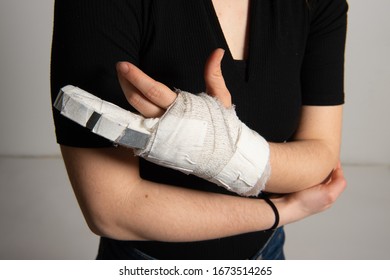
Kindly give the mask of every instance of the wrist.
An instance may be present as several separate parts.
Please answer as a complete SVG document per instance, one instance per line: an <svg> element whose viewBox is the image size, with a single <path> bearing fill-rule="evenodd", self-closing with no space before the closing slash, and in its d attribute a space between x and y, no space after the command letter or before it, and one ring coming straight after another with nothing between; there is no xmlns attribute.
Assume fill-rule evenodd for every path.
<svg viewBox="0 0 390 280"><path fill-rule="evenodd" d="M269 229L270 230L275 230L279 227L280 221L280 217L278 209L274 203L268 196L266 193L262 192L260 195L260 198L264 200L272 210L274 215L274 222L272 225Z"/></svg>
<svg viewBox="0 0 390 280"><path fill-rule="evenodd" d="M279 214L279 226L286 225L300 220L304 218L305 216L301 208L296 200L291 199L290 200L288 196L281 196L276 198L272 198L271 200L274 204L278 210Z"/></svg>

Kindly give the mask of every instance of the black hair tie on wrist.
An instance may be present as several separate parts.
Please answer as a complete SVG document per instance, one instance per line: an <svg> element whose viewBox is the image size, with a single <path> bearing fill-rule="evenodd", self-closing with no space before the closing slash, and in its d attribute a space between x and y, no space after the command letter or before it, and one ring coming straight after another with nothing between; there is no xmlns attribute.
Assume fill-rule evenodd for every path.
<svg viewBox="0 0 390 280"><path fill-rule="evenodd" d="M265 193L261 193L260 198L265 200L265 201L272 209L274 213L275 217L275 221L273 225L269 230L274 230L278 227L279 223L279 213L277 207L275 205Z"/></svg>

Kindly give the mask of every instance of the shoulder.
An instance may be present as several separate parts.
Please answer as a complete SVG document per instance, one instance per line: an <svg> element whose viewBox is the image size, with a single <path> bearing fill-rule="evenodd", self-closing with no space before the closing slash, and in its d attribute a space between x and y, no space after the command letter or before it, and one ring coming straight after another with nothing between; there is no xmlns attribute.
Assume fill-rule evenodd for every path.
<svg viewBox="0 0 390 280"><path fill-rule="evenodd" d="M148 10L151 5L153 1L151 0L85 0L81 1L77 0L68 0L64 1L55 1L55 13L58 15L66 15L74 19L79 19L88 18L91 16L96 16L96 20L102 19L108 16L112 16L113 14L122 16L126 16L127 18L138 17L145 14L145 10Z"/></svg>
<svg viewBox="0 0 390 280"><path fill-rule="evenodd" d="M309 4L309 12L313 21L317 21L320 20L325 17L330 17L334 16L334 17L346 15L348 11L348 2L345 0L310 0L308 6Z"/></svg>

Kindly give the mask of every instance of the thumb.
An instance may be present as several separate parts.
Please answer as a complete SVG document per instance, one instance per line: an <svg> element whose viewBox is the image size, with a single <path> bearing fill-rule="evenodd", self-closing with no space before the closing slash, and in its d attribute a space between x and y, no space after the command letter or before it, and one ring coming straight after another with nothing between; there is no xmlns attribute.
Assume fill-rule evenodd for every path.
<svg viewBox="0 0 390 280"><path fill-rule="evenodd" d="M216 98L227 108L232 105L231 96L229 91L226 86L223 76L221 68L221 62L223 58L225 51L222 49L215 49L209 57L206 62L204 74L204 77L206 85L206 90L207 94Z"/></svg>

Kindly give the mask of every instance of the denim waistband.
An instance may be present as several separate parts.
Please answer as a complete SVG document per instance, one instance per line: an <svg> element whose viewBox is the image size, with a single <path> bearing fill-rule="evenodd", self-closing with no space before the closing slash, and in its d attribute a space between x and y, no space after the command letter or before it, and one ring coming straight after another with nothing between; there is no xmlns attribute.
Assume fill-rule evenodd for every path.
<svg viewBox="0 0 390 280"><path fill-rule="evenodd" d="M143 244L148 246L138 246L140 242L119 241L102 239L99 248L97 259L124 259L143 260L166 259L284 259L283 247L285 238L284 229L281 227L274 231L267 231L267 238L260 248L257 243L252 243L252 253L248 253L245 257L243 254L248 250L243 251L242 248L235 248L236 244L230 244L234 248L227 248L229 245L229 240L223 239L225 243L220 244L210 243L210 241L190 243L164 243L164 247L161 247L161 243L157 243L155 248L148 249L156 243L148 242ZM220 248L219 252L214 251L216 247ZM157 254L150 253L149 251L155 252L159 250ZM231 252L227 255L225 252L227 251ZM189 251L184 251L187 247ZM209 244L212 246L207 248ZM135 244L137 246L130 246Z"/></svg>

